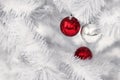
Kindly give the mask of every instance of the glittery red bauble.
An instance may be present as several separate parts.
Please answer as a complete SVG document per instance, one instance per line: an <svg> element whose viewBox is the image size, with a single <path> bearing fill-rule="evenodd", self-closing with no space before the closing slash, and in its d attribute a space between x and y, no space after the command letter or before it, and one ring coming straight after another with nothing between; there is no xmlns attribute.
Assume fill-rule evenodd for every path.
<svg viewBox="0 0 120 80"><path fill-rule="evenodd" d="M61 22L60 27L63 34L67 36L72 36L76 35L79 31L80 29L80 25L78 20L74 17L68 17L64 18Z"/></svg>
<svg viewBox="0 0 120 80"><path fill-rule="evenodd" d="M81 47L77 49L74 56L84 60L87 59L91 59L92 57L92 53L89 48L85 47Z"/></svg>

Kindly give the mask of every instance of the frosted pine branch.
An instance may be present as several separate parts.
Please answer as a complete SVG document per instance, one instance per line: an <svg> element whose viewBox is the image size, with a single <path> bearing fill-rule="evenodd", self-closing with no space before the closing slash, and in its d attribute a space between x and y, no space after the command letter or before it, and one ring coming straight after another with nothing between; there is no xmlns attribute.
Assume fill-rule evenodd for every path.
<svg viewBox="0 0 120 80"><path fill-rule="evenodd" d="M114 66L110 63L109 58L107 59L104 58L106 57L102 57L98 56L100 57L96 57L91 60L86 60L86 61L78 59L73 58L71 57L72 58L68 57L70 58L67 57L65 62L67 63L65 63L63 62L60 66L60 70L66 74L67 74L67 77L72 80L102 80L102 75L107 75L112 68ZM103 61L104 59L104 63Z"/></svg>
<svg viewBox="0 0 120 80"><path fill-rule="evenodd" d="M3 11L9 14L14 14L16 16L25 16L31 14L32 10L33 11L38 7L44 6L43 5L45 2L45 0L9 0L11 1L7 0L0 0L0 6L2 7Z"/></svg>
<svg viewBox="0 0 120 80"><path fill-rule="evenodd" d="M113 8L109 10L105 10L101 15L99 18L98 23L103 35L102 39L98 42L97 46L98 46L96 50L99 52L99 51L103 51L104 50L115 43L115 42L119 42L120 38L119 36L120 34L120 13L119 15L120 11L120 8L118 7L114 7L116 8Z"/></svg>
<svg viewBox="0 0 120 80"><path fill-rule="evenodd" d="M79 19L81 23L88 23L94 19L94 17L98 16L96 15L101 12L101 8L104 7L105 3L104 4L104 0L68 0L70 1L66 0L54 0L54 2L60 11L62 11L64 9L68 11L74 15L72 16L74 16Z"/></svg>
<svg viewBox="0 0 120 80"><path fill-rule="evenodd" d="M48 80L50 79L55 80L61 80L63 76L63 74L60 74L62 73L58 71L51 59L53 58L51 57L52 53L55 53L50 49L48 48L44 38L40 35L34 32L33 33L26 24L24 19L20 18L14 18L15 17L10 16L7 18L6 19L5 17L1 19L0 32L1 30L0 34L1 36L0 41L2 49L7 50L8 56L7 55L7 60L5 61L9 66L4 69L3 67L3 72L6 72L4 73L0 73L0 75L3 75L3 77L0 77L2 80L6 80L6 75L10 76L9 80L24 80L28 79L31 80L35 79ZM3 66L4 64L5 63L1 63L0 65ZM12 18L9 18L9 17L13 17ZM5 70L7 69L8 71ZM4 22L2 22L3 20ZM5 21L4 20L5 18ZM2 56L2 53L1 54Z"/></svg>

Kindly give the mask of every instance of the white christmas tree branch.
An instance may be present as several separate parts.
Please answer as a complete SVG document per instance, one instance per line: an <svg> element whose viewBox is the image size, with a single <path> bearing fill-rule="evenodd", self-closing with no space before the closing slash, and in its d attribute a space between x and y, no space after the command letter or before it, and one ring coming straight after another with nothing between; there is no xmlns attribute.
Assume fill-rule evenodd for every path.
<svg viewBox="0 0 120 80"><path fill-rule="evenodd" d="M96 51L98 52L101 51L105 50L106 48L112 45L116 42L120 42L120 36L119 38L120 32L120 13L119 15L120 11L120 8L118 7L116 7L109 10L105 10L102 14L101 12L101 15L99 16L98 25L100 28L102 32L103 37L102 38L99 42L98 42Z"/></svg>
<svg viewBox="0 0 120 80"><path fill-rule="evenodd" d="M9 67L5 69L8 69L8 73L4 74L5 73L1 73L0 75L4 75L4 77L2 77L2 80L7 80L3 78L7 77L5 76L7 75L14 78L11 79L13 80L23 80L30 79L28 80L38 79L40 78L42 80L60 80L62 79L61 75L62 76L61 72L58 71L55 66L51 59L51 55L53 52L48 48L46 43L42 36L37 34L37 33L31 31L27 26L24 19L22 18L10 16L6 16L3 18L1 18L0 33L1 36L0 41L2 48L8 52L9 54L9 55L6 62L9 66ZM5 64L1 64L2 66Z"/></svg>
<svg viewBox="0 0 120 80"><path fill-rule="evenodd" d="M63 62L60 66L60 70L66 74L67 74L68 78L70 78L72 80L102 80L102 75L107 75L112 68L114 66L110 63L109 58L105 60L105 57L102 57L98 56L100 57L95 57L91 60L86 60L86 61L78 59L72 58L73 57L66 58L66 63ZM104 59L104 63L103 61Z"/></svg>
<svg viewBox="0 0 120 80"><path fill-rule="evenodd" d="M46 0L0 0L0 6L2 7L3 11L9 14L14 14L16 16L27 16L38 7L40 7L44 5L45 1Z"/></svg>
<svg viewBox="0 0 120 80"><path fill-rule="evenodd" d="M74 16L78 19L81 21L79 22L86 24L84 23L88 23L93 20L92 19L97 16L97 14L101 12L101 8L104 7L105 3L104 4L104 0L68 0L70 1L66 0L54 0L54 2L58 8L58 10L62 11L64 9L68 11Z"/></svg>

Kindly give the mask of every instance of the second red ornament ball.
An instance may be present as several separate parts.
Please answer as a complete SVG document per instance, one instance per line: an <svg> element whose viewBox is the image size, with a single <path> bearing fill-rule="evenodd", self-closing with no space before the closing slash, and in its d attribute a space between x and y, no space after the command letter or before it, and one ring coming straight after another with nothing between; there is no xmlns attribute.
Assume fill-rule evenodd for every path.
<svg viewBox="0 0 120 80"><path fill-rule="evenodd" d="M70 16L72 17L66 17L62 20L60 25L61 31L64 35L72 37L70 36L74 36L79 32L80 28L80 24L78 20L74 17Z"/></svg>
<svg viewBox="0 0 120 80"><path fill-rule="evenodd" d="M83 46L83 47L78 48L75 52L74 56L83 60L87 59L91 59L92 57L92 53L90 49L86 47Z"/></svg>

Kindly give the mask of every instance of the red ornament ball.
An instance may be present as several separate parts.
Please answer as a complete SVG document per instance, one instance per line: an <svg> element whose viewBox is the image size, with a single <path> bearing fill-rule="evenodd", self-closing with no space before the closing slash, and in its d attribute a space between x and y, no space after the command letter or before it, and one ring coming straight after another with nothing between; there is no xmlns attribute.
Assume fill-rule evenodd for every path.
<svg viewBox="0 0 120 80"><path fill-rule="evenodd" d="M87 59L91 59L92 57L92 53L89 48L85 47L81 47L77 49L74 56L79 58L83 60Z"/></svg>
<svg viewBox="0 0 120 80"><path fill-rule="evenodd" d="M80 24L78 20L74 17L65 17L61 22L60 26L61 30L62 33L67 36L73 36L77 34L79 32L80 28Z"/></svg>

